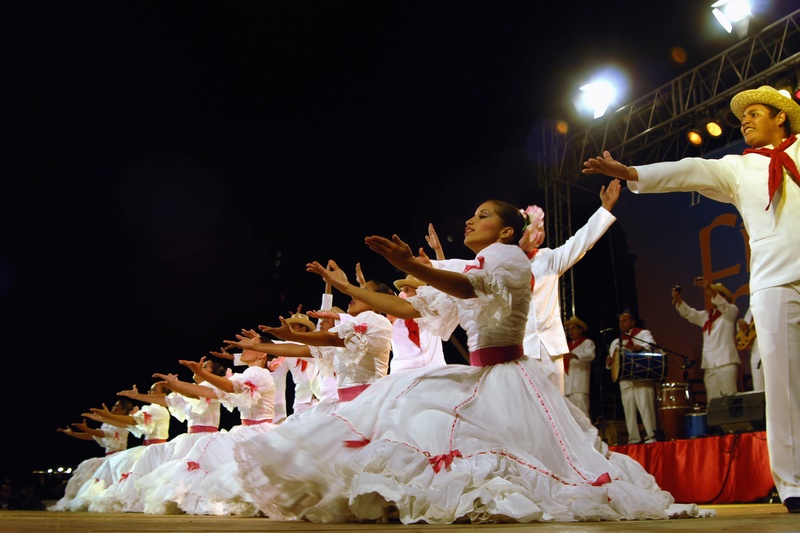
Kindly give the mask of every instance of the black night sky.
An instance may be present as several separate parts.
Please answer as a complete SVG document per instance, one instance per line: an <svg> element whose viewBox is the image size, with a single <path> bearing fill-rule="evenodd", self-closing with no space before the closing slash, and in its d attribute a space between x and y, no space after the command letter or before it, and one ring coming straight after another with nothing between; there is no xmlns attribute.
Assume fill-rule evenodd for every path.
<svg viewBox="0 0 800 533"><path fill-rule="evenodd" d="M359 260L367 276L390 282L402 276L362 244L365 235L397 233L415 248L422 246L429 221L446 237L445 252L452 258L470 253L461 243L464 222L483 199L502 198L521 206L544 203L536 167L537 132L542 122L572 113L567 97L596 65L614 63L631 73L627 102L644 95L737 42L717 29L705 1L647 2L647 9L625 1L577 3L522 0L193 2L68 2L11 0L0 7L0 93L1 177L0 290L2 345L2 424L8 436L0 474L69 465L100 453L101 448L56 433L90 407L114 403L118 390L150 387L152 372L177 372L191 378L176 360L200 358L243 327L277 323L277 315L318 307L323 285L303 267L309 261L335 259L350 273ZM792 0L760 4L755 24L771 23L797 9ZM576 211L598 206L595 182L573 193ZM683 46L689 59L682 65L671 61L671 47ZM347 306L342 294L334 294L334 304Z"/></svg>

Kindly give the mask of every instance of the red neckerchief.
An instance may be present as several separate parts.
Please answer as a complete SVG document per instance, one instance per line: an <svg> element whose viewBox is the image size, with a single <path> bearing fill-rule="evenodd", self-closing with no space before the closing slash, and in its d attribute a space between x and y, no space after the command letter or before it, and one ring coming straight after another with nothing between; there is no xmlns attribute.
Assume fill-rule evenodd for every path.
<svg viewBox="0 0 800 533"><path fill-rule="evenodd" d="M408 330L408 337L416 346L421 348L419 327L418 323L413 319L405 319L404 321L406 326Z"/></svg>
<svg viewBox="0 0 800 533"><path fill-rule="evenodd" d="M708 312L708 318L705 322L702 328L702 331L707 332L710 336L712 324L715 320L721 316L721 312L718 309L714 308Z"/></svg>
<svg viewBox="0 0 800 533"><path fill-rule="evenodd" d="M632 338L637 336L643 329L633 327L628 333L623 333L621 337L624 342L624 348L633 349L634 345Z"/></svg>
<svg viewBox="0 0 800 533"><path fill-rule="evenodd" d="M570 340L568 341L568 345L571 352L574 348L575 348L581 344L587 339L585 336L582 336L575 340Z"/></svg>
<svg viewBox="0 0 800 533"><path fill-rule="evenodd" d="M800 173L795 162L784 151L796 141L796 135L791 135L776 148L772 149L766 148L749 148L743 151L744 154L754 153L766 156L770 158L768 187L769 201L765 210L769 209L774 194L781 185L783 181L783 168L785 167L796 182L800 183Z"/></svg>

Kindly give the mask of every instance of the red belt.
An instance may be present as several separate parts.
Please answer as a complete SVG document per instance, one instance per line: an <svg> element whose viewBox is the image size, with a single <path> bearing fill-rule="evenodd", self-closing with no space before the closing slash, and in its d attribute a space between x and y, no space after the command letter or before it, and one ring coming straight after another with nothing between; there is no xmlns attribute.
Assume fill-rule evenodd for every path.
<svg viewBox="0 0 800 533"><path fill-rule="evenodd" d="M346 402L350 401L354 399L370 386L370 384L363 385L359 385L340 389L337 390L339 401Z"/></svg>
<svg viewBox="0 0 800 533"><path fill-rule="evenodd" d="M193 426L189 426L188 431L189 434L196 433L201 433L218 432L218 428L214 426L195 425Z"/></svg>
<svg viewBox="0 0 800 533"><path fill-rule="evenodd" d="M148 445L167 442L167 439L144 439L143 441L143 445L147 446Z"/></svg>
<svg viewBox="0 0 800 533"><path fill-rule="evenodd" d="M246 426L259 425L259 424L268 423L272 423L272 419L256 420L246 419L242 419L242 424Z"/></svg>
<svg viewBox="0 0 800 533"><path fill-rule="evenodd" d="M521 358L524 354L523 348L521 344L508 346L483 348L470 352L470 365L483 367L505 363Z"/></svg>

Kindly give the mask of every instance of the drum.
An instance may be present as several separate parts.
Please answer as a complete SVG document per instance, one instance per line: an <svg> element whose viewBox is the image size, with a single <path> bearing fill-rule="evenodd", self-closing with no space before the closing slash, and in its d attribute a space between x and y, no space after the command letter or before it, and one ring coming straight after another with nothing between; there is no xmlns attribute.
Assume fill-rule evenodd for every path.
<svg viewBox="0 0 800 533"><path fill-rule="evenodd" d="M614 382L627 380L632 381L656 381L660 382L664 380L667 374L667 358L665 354L660 352L632 352L624 349L622 354L615 352L612 364L612 378Z"/></svg>
<svg viewBox="0 0 800 533"><path fill-rule="evenodd" d="M697 411L686 414L684 418L685 434L686 438L693 438L709 436L710 432L709 426L707 424L707 415L705 411Z"/></svg>
<svg viewBox="0 0 800 533"><path fill-rule="evenodd" d="M693 411L693 403L691 395L690 387L688 383L664 383L659 386L658 393L658 408L662 429L667 440L676 440L685 438L685 416Z"/></svg>

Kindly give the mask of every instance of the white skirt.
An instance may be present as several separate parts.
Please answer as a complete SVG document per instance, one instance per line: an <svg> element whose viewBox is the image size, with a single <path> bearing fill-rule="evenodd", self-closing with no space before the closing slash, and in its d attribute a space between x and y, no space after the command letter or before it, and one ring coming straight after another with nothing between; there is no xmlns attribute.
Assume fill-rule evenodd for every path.
<svg viewBox="0 0 800 533"><path fill-rule="evenodd" d="M458 365L393 374L379 380L356 399L339 405L333 412L277 426L273 431L238 442L233 449L242 486L260 510L272 519L324 522L379 521L396 518L405 523L576 521L667 518L674 512L672 496L654 484L635 483L600 453L571 416L564 397L528 357L507 363L485 367ZM682 507L682 515L698 514L696 506Z"/></svg>

